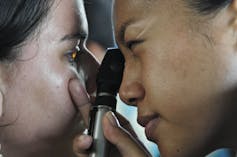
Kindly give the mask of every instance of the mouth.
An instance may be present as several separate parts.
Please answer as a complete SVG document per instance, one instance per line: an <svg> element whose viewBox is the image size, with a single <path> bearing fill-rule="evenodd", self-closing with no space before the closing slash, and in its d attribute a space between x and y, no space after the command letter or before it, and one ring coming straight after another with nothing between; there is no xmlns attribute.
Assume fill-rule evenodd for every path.
<svg viewBox="0 0 237 157"><path fill-rule="evenodd" d="M156 130L160 117L159 119L159 115L149 115L151 116L138 117L138 123L145 128L145 132L147 139L151 141L155 141L155 130Z"/></svg>
<svg viewBox="0 0 237 157"><path fill-rule="evenodd" d="M159 119L160 118L156 118L150 121L149 122L145 127L145 131L146 137L149 139L147 140L155 141L154 136L155 138L155 130L157 126Z"/></svg>

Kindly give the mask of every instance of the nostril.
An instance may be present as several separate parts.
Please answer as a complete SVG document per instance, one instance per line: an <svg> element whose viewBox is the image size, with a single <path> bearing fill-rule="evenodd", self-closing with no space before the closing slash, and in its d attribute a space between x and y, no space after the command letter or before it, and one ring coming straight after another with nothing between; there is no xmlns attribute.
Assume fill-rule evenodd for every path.
<svg viewBox="0 0 237 157"><path fill-rule="evenodd" d="M143 97L144 99L145 94L145 90L143 86L140 82L136 81L132 81L128 80L130 81L125 80L128 82L123 83L121 87L120 88L119 94L122 101L129 105L136 106L139 101L142 101Z"/></svg>
<svg viewBox="0 0 237 157"><path fill-rule="evenodd" d="M136 102L136 98L130 98L128 101L129 104L134 104Z"/></svg>

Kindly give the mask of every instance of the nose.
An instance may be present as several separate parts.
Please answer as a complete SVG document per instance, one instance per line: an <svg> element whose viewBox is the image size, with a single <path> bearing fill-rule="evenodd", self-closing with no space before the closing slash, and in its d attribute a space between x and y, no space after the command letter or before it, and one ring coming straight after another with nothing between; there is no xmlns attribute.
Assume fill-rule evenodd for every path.
<svg viewBox="0 0 237 157"><path fill-rule="evenodd" d="M127 62L126 62L124 71L123 75L123 79L120 87L119 94L120 97L122 101L129 105L135 106L140 101L144 98L145 94L145 90L143 85L139 79L140 77L140 70L138 65L127 64L129 63Z"/></svg>

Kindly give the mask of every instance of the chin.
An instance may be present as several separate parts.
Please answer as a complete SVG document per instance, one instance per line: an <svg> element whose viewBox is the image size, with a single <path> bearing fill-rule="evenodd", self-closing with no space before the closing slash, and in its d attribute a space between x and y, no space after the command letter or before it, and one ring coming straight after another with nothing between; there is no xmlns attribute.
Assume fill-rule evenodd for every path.
<svg viewBox="0 0 237 157"><path fill-rule="evenodd" d="M164 151L160 150L160 157L203 157L208 154L205 153L199 153L186 151L184 148L184 150L180 150L178 149L176 150Z"/></svg>
<svg viewBox="0 0 237 157"><path fill-rule="evenodd" d="M194 144L192 145L185 145L183 144L182 146L173 144L170 143L164 146L163 144L158 142L158 148L160 152L160 156L163 157L203 157L207 155L213 151L215 150L207 150L203 148L208 148L206 147L197 147L199 146Z"/></svg>

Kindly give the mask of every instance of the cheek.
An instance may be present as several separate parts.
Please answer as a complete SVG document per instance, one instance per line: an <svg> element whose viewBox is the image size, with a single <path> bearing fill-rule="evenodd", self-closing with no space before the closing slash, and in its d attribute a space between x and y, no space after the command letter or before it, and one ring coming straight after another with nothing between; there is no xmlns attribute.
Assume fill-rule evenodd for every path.
<svg viewBox="0 0 237 157"><path fill-rule="evenodd" d="M178 123L188 117L193 118L197 117L201 114L208 119L208 116L215 108L214 102L217 98L223 84L223 75L225 72L225 62L221 53L209 49L209 50L200 46L202 42L194 41L195 45L190 41L188 46L186 41L181 41L177 39L173 39L177 42L168 41L158 42L157 41L148 43L140 57L142 58L142 72L144 77L142 78L146 89L146 96L148 101L151 101L154 109L166 118ZM213 107L209 105L213 103ZM170 43L168 45L164 43Z"/></svg>
<svg viewBox="0 0 237 157"><path fill-rule="evenodd" d="M38 77L39 81L38 82L38 89L36 86L36 92L39 92L39 94L35 93L35 97L38 97L37 101L43 105L45 103L44 107L49 109L48 113L53 112L57 115L61 117L66 119L62 119L64 122L65 120L74 115L71 113L75 113L75 109L71 100L68 89L68 84L70 79L76 77L72 70L70 70L70 65L66 65L59 62L48 61L42 69L41 68L42 75ZM46 102L41 102L44 101Z"/></svg>
<svg viewBox="0 0 237 157"><path fill-rule="evenodd" d="M17 117L16 123L21 125L14 125L14 129L19 131L13 137L20 138L24 137L26 142L43 138L51 136L52 137L59 136L63 134L70 126L75 115L76 111L68 92L68 83L69 79L73 76L72 72L68 69L54 62L46 61L39 63L37 60L27 61L25 63L19 64L19 70L16 74L15 82L13 82L9 98L14 97L14 101L8 101L11 107L16 113L15 118ZM14 113L12 112L8 110L8 112Z"/></svg>
<svg viewBox="0 0 237 157"><path fill-rule="evenodd" d="M178 156L177 153L182 154L183 149L192 152L199 151L198 147L202 145L208 145L214 130L217 130L220 125L224 124L223 120L222 120L225 115L223 110L227 107L221 100L220 94L223 92L223 88L225 83L224 78L226 75L226 61L221 52L208 51L200 48L195 50L187 46L183 45L180 47L169 49L160 49L160 47L152 47L153 43L149 47L149 52L144 50L142 57L142 81L145 87L146 94L144 100L148 108L155 112L160 114L161 118L157 130L157 138L159 142L157 142L162 153L167 153L167 156ZM193 142L196 143L194 149Z"/></svg>

